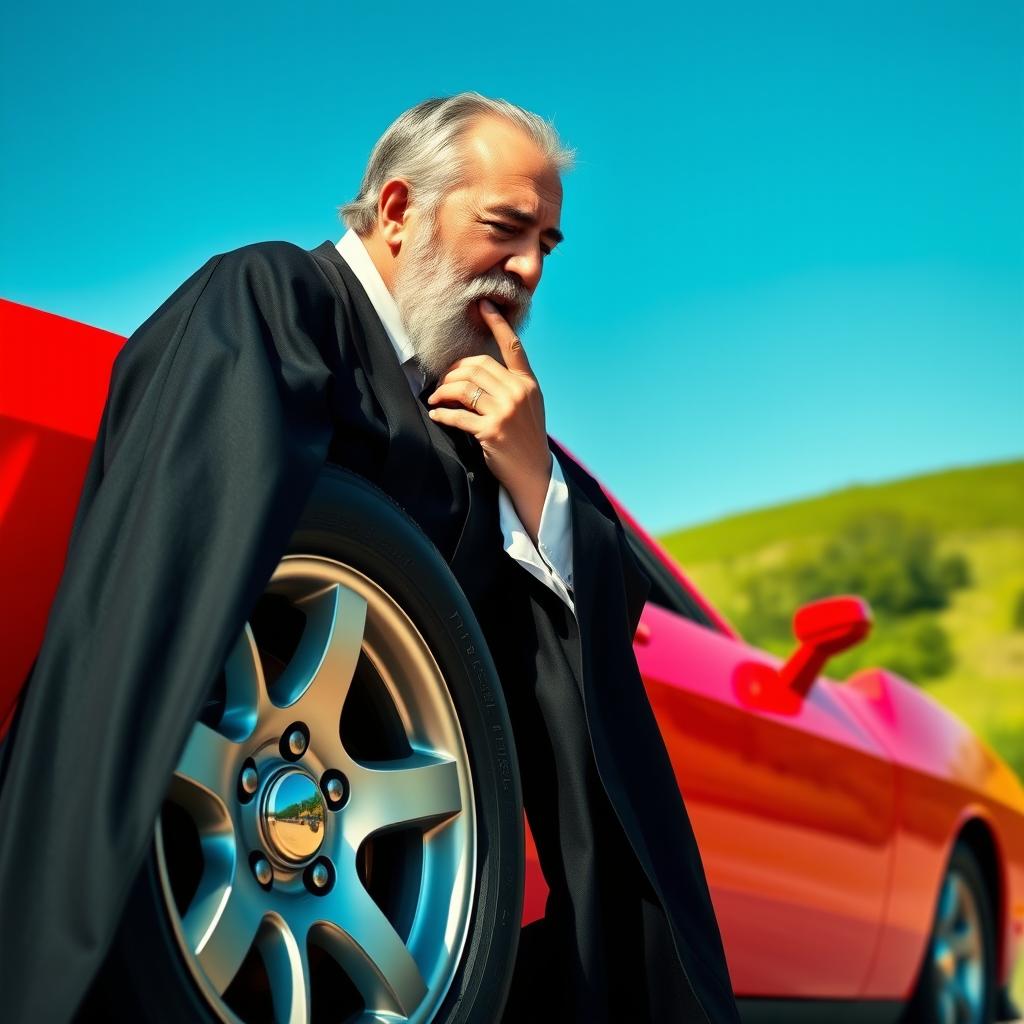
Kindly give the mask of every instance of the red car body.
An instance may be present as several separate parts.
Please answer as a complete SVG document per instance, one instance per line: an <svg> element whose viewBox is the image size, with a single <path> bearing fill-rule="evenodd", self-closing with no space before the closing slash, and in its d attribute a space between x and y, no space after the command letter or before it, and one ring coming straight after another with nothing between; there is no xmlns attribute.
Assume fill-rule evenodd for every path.
<svg viewBox="0 0 1024 1024"><path fill-rule="evenodd" d="M609 493L655 583L633 645L699 844L737 996L807 999L906 1000L926 951L940 882L954 840L966 836L981 860L995 895L999 986L1008 985L1024 934L1024 788L1006 764L960 720L917 687L884 669L865 670L840 683L804 667L805 694L770 689L780 679L781 661L749 645L703 596L668 554ZM112 363L123 337L0 299L0 594L3 661L0 667L0 737L7 729L15 701L41 642L50 603L58 584L76 504L104 403ZM546 888L529 834L524 924L542 915Z"/></svg>

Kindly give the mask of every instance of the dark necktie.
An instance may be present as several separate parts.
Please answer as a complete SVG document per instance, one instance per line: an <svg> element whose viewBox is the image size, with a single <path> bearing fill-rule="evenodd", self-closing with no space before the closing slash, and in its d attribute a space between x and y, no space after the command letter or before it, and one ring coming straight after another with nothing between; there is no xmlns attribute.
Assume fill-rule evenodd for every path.
<svg viewBox="0 0 1024 1024"><path fill-rule="evenodd" d="M486 463L479 443L474 436L459 428L433 421L441 430L445 431L451 439L459 458L469 474L470 481L474 480L474 473L487 470ZM418 398L421 405L428 410L435 407L429 404L427 400L429 396L436 388L432 382L428 382L420 392Z"/></svg>

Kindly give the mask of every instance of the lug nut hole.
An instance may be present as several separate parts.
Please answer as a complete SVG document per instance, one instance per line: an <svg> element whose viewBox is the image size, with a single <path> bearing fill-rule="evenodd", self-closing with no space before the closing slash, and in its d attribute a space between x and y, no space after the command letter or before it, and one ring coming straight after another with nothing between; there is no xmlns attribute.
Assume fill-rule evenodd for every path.
<svg viewBox="0 0 1024 1024"><path fill-rule="evenodd" d="M263 854L257 851L252 851L249 856L249 862L250 868L259 885L266 891L272 890L274 876L271 864Z"/></svg>
<svg viewBox="0 0 1024 1024"><path fill-rule="evenodd" d="M237 798L242 803L248 803L253 799L259 787L259 778L255 763L252 758L247 758L239 774L237 785Z"/></svg>
<svg viewBox="0 0 1024 1024"><path fill-rule="evenodd" d="M334 811L340 810L347 802L349 797L349 786L347 778L338 770L329 770L321 777L320 786L329 810Z"/></svg>
<svg viewBox="0 0 1024 1024"><path fill-rule="evenodd" d="M295 722L285 729L282 735L279 746L281 755L285 760L293 763L301 759L308 749L310 740L309 731L305 724L301 722Z"/></svg>
<svg viewBox="0 0 1024 1024"><path fill-rule="evenodd" d="M327 857L320 857L307 866L303 874L303 881L308 891L315 895L322 896L328 894L332 889L336 879L336 875L333 865Z"/></svg>

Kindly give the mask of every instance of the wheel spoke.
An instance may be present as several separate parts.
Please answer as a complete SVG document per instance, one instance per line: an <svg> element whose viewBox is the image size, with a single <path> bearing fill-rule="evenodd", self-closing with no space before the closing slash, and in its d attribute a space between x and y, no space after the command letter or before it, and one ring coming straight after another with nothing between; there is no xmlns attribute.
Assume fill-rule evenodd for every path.
<svg viewBox="0 0 1024 1024"><path fill-rule="evenodd" d="M938 994L938 999L937 1014L940 1024L957 1024L957 1013L954 994L949 990L948 985L945 985Z"/></svg>
<svg viewBox="0 0 1024 1024"><path fill-rule="evenodd" d="M244 876L236 876L235 881L243 884L211 884L202 888L181 921L190 950L194 952L204 972L218 993L223 994L238 971L255 938L261 917L258 900L243 882Z"/></svg>
<svg viewBox="0 0 1024 1024"><path fill-rule="evenodd" d="M260 930L257 941L269 981L275 1019L280 1024L305 1024L309 1021L311 1012L310 973L307 952L307 937L304 929L299 929L299 934L294 933L290 926L275 915L268 918Z"/></svg>
<svg viewBox="0 0 1024 1024"><path fill-rule="evenodd" d="M949 943L958 960L967 957L974 958L978 952L979 940L978 934L969 921L965 921L962 926L952 929L949 936Z"/></svg>
<svg viewBox="0 0 1024 1024"><path fill-rule="evenodd" d="M245 627L228 656L224 669L226 684L226 700L225 707L218 729L237 743L243 741L252 735L262 711L268 702L262 664L251 627L247 622Z"/></svg>
<svg viewBox="0 0 1024 1024"><path fill-rule="evenodd" d="M957 910L958 898L955 875L947 875L941 889L937 919L937 931L941 934L951 931Z"/></svg>
<svg viewBox="0 0 1024 1024"><path fill-rule="evenodd" d="M271 700L280 707L289 707L305 697L302 714L312 719L315 712L329 712L337 722L352 681L362 646L367 608L366 600L354 591L338 584L332 584L325 589L295 604L306 614L306 624L298 646L286 669L271 688Z"/></svg>
<svg viewBox="0 0 1024 1024"><path fill-rule="evenodd" d="M365 837L383 829L454 816L462 807L456 761L417 751L409 757L387 762L359 762L351 774L352 801L343 818L346 839L354 849Z"/></svg>
<svg viewBox="0 0 1024 1024"><path fill-rule="evenodd" d="M974 1020L974 1009L966 991L958 978L953 977L950 982L949 989L953 1010L953 1020L957 1022L970 1022Z"/></svg>
<svg viewBox="0 0 1024 1024"><path fill-rule="evenodd" d="M223 801L231 800L235 789L235 759L238 749L233 741L201 722L197 722L192 729L175 770L175 776L177 780L199 788Z"/></svg>
<svg viewBox="0 0 1024 1024"><path fill-rule="evenodd" d="M362 995L368 1013L395 1013L408 1017L425 996L427 989L419 967L403 940L365 889L352 863L347 869L340 870L334 891L327 899L326 914L315 922L311 933L312 941L327 951L346 971Z"/></svg>

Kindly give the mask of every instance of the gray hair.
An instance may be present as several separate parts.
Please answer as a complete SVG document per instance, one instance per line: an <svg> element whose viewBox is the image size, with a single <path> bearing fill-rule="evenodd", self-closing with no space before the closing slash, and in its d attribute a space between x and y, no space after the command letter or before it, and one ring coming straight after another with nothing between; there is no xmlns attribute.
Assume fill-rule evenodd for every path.
<svg viewBox="0 0 1024 1024"><path fill-rule="evenodd" d="M410 201L429 216L444 197L461 182L466 166L466 157L460 144L467 129L478 116L487 115L501 117L522 129L541 149L559 172L571 169L575 156L574 151L563 146L552 123L506 100L489 98L471 90L451 96L427 99L402 113L388 128L373 147L357 198L337 208L339 217L347 226L362 235L370 234L376 225L378 201L381 189L388 180L399 176L410 182Z"/></svg>

